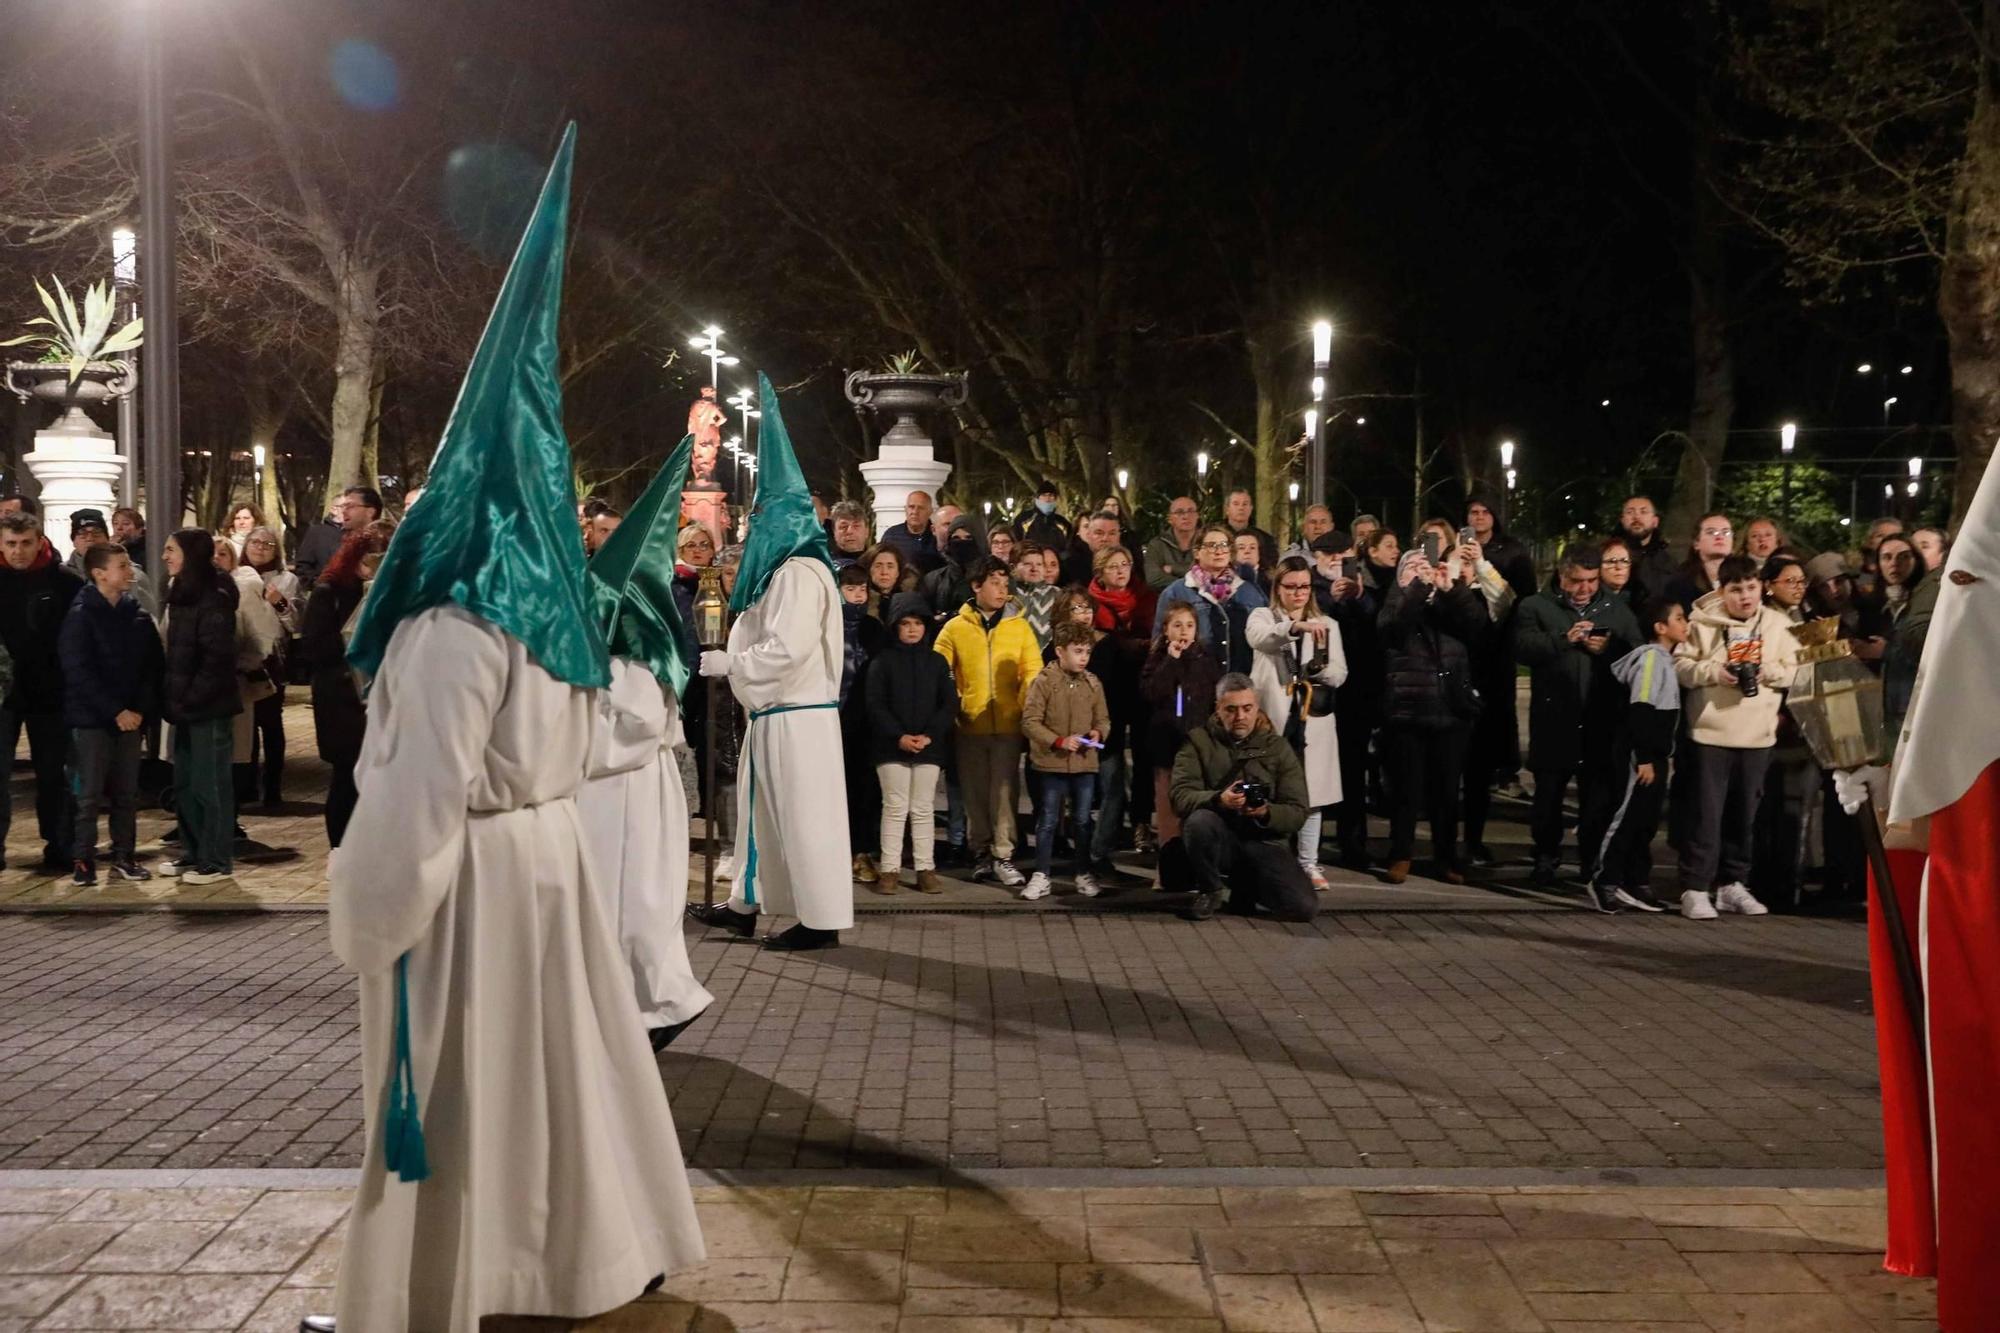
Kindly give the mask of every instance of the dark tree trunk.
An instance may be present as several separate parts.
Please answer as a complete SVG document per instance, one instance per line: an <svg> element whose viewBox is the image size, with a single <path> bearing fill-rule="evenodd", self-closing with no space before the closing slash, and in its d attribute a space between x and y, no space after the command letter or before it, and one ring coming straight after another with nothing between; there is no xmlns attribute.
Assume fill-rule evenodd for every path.
<svg viewBox="0 0 2000 1333"><path fill-rule="evenodd" d="M1730 355L1724 209L1714 192L1714 155L1721 134L1714 102L1713 73L1717 56L1712 21L1707 5L1694 5L1697 68L1691 170L1691 231L1687 264L1691 292L1690 325L1693 377L1688 436L1678 467L1674 493L1662 522L1666 539L1678 546L1690 542L1699 519L1712 504L1734 409L1733 361Z"/></svg>

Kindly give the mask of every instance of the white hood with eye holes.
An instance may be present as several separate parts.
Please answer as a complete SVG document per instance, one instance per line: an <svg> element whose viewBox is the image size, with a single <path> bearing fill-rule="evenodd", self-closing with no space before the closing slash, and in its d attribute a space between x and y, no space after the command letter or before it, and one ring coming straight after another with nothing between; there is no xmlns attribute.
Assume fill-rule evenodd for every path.
<svg viewBox="0 0 2000 1333"><path fill-rule="evenodd" d="M1889 817L1892 823L1911 823L1953 803L1967 791L1988 766L2000 760L2000 467L1989 466L1948 556L1915 687L1894 765Z"/></svg>

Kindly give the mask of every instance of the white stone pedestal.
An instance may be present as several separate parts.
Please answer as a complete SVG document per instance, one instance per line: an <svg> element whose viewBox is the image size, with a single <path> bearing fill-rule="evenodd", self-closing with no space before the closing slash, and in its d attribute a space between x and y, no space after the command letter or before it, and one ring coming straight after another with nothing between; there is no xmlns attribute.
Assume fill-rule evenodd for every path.
<svg viewBox="0 0 2000 1333"><path fill-rule="evenodd" d="M951 465L935 459L931 443L927 439L920 444L892 444L885 438L876 459L860 464L860 470L870 487L877 539L891 527L905 522L905 502L912 491L923 490L936 502L939 491L952 471Z"/></svg>
<svg viewBox="0 0 2000 1333"><path fill-rule="evenodd" d="M35 448L22 459L39 483L43 531L65 560L71 554L70 515L79 508L99 508L108 521L117 503L118 485L126 461L117 453L112 436L93 427L85 431L52 429L40 432L34 438ZM74 412L66 422L82 415Z"/></svg>

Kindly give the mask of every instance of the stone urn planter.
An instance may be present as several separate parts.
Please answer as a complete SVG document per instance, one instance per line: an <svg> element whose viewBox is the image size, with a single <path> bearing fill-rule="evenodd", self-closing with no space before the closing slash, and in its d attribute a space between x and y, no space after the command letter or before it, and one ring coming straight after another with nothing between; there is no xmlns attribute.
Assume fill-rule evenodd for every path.
<svg viewBox="0 0 2000 1333"><path fill-rule="evenodd" d="M14 362L7 365L7 385L23 402L38 400L57 406L57 421L35 434L34 449L21 459L39 483L44 533L66 559L69 553L69 515L78 508L94 508L108 516L117 502L118 484L125 465L110 434L96 426L83 408L107 404L134 388L135 379L127 362L91 362L72 383L64 363Z"/></svg>
<svg viewBox="0 0 2000 1333"><path fill-rule="evenodd" d="M877 536L904 519L904 504L912 491L923 490L934 502L952 467L935 459L933 441L922 421L964 405L968 390L966 373L939 374L856 370L845 377L845 395L861 418L879 423L894 418L881 435L876 458L860 465L871 490Z"/></svg>
<svg viewBox="0 0 2000 1333"><path fill-rule="evenodd" d="M69 379L68 368L64 363L15 361L7 364L7 385L21 401L39 400L59 408L56 421L40 433L87 435L102 434L83 409L110 403L134 387L134 377L128 362L90 362L73 382Z"/></svg>

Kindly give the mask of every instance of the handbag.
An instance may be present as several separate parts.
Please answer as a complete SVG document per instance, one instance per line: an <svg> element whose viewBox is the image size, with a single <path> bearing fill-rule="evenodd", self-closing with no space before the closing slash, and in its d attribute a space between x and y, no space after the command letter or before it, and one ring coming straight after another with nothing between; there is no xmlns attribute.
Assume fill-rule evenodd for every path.
<svg viewBox="0 0 2000 1333"><path fill-rule="evenodd" d="M1438 662L1437 677L1441 696L1450 715L1459 721L1474 722L1483 714L1484 701L1477 686L1471 681L1468 670L1451 668L1445 665L1441 644L1435 632L1426 626L1425 632Z"/></svg>

